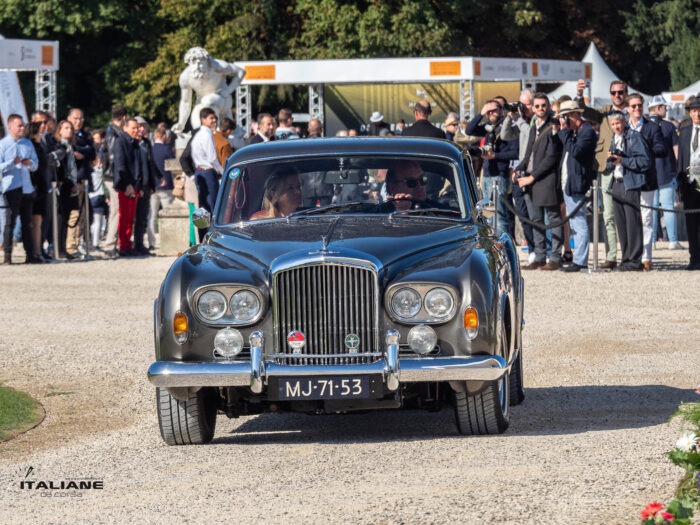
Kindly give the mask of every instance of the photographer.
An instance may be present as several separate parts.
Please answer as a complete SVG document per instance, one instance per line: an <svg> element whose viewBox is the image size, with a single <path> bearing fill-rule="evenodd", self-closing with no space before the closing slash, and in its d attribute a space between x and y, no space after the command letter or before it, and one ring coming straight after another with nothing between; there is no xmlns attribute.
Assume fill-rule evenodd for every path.
<svg viewBox="0 0 700 525"><path fill-rule="evenodd" d="M561 104L559 114L559 124L561 129L558 133L562 146L562 158L560 164L561 185L567 210L571 214L578 206L578 211L570 218L569 223L575 242L575 251L572 264L561 269L566 272L576 272L587 268L590 238L586 216L585 206L580 206L586 198L586 194L596 176L594 167L597 136L591 125L583 120L582 115L583 110L576 101L566 101Z"/></svg>
<svg viewBox="0 0 700 525"><path fill-rule="evenodd" d="M514 171L514 183L524 191L530 219L542 223L546 212L550 224L560 221L560 207L562 200L562 193L558 183L557 171L561 155L562 145L556 132L555 123L551 116L548 97L541 92L534 96L535 123L530 128L523 158ZM546 231L533 227L535 259L522 269L531 270L539 268L545 270L558 270L561 265L561 257L563 226L552 228L552 248L549 262L546 262Z"/></svg>
<svg viewBox="0 0 700 525"><path fill-rule="evenodd" d="M501 200L509 198L510 189L509 166L511 160L517 159L518 149L518 141L510 140L503 140L501 136L501 125L503 118L501 105L495 100L489 100L484 105L480 114L475 116L468 124L464 134L484 137L484 145L480 148L469 148L473 155L480 156L483 160L483 175L481 187L483 198L492 199L494 185L499 194L497 206L498 221L497 234L507 232L513 237L513 224L509 224L507 208Z"/></svg>
<svg viewBox="0 0 700 525"><path fill-rule="evenodd" d="M521 92L519 101L512 104L505 104L504 108L507 113L502 125L501 137L505 140L519 140L518 159L522 163L528 145L531 129L533 94L531 90L527 89ZM529 208L523 191L519 185L515 184L512 191L514 206L519 214L530 219ZM535 245L532 225L522 221L523 234L527 243L530 263L535 260Z"/></svg>
<svg viewBox="0 0 700 525"><path fill-rule="evenodd" d="M641 261L643 249L642 217L639 207L642 189L646 183L646 174L653 162L652 155L641 133L633 131L627 124L625 113L614 111L608 114L608 121L614 134L606 164L606 170L613 173L612 187L613 196L623 200L614 200L614 207L619 239L623 257L618 271L642 271L644 267ZM632 204L621 201L630 201Z"/></svg>

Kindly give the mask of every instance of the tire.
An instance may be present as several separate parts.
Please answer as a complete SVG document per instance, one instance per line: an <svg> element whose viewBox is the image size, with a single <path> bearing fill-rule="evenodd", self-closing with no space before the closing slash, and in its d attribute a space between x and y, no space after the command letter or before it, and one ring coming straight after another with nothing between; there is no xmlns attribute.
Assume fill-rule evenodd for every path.
<svg viewBox="0 0 700 525"><path fill-rule="evenodd" d="M161 436L168 445L179 445L202 444L208 443L213 439L216 421L217 408L215 401L207 389L201 389L194 393L189 393L187 401L181 401L174 397L164 388L156 387L158 418Z"/></svg>
<svg viewBox="0 0 700 525"><path fill-rule="evenodd" d="M454 392L454 406L457 428L460 434L467 435L481 435L502 434L509 426L510 380L509 375L505 374L501 379L489 382L484 390L472 396L465 392ZM507 341L504 328L502 325L499 346L499 354L507 357Z"/></svg>
<svg viewBox="0 0 700 525"><path fill-rule="evenodd" d="M511 406L516 406L521 404L524 400L525 396L523 382L523 373L522 350L521 348L518 355L511 368L511 371L509 375L510 403Z"/></svg>

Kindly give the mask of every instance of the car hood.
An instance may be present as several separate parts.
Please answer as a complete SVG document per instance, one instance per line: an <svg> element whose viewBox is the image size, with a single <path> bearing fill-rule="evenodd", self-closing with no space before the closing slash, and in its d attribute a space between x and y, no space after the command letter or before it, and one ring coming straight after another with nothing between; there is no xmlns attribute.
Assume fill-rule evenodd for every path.
<svg viewBox="0 0 700 525"><path fill-rule="evenodd" d="M421 260L435 249L446 248L461 243L473 244L476 237L476 229L472 223L442 220L426 217L384 217L333 216L329 217L306 217L289 220L253 221L214 229L204 249L217 251L219 256L244 265L253 264L263 267L269 267L278 259L290 259L323 254L353 255L359 258L365 256L376 264L386 267L400 260L407 261L422 253Z"/></svg>

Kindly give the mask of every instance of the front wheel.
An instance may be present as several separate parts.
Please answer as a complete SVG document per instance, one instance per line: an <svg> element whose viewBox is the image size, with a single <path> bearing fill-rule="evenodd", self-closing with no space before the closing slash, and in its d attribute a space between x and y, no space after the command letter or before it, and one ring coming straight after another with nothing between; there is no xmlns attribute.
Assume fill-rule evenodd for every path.
<svg viewBox="0 0 700 525"><path fill-rule="evenodd" d="M459 433L465 435L486 435L503 433L509 426L510 383L509 374L505 374L501 379L489 382L485 389L478 394L470 395L466 392L454 392L454 407L457 426ZM499 345L499 352L501 356L506 357L508 343L503 326L501 330Z"/></svg>
<svg viewBox="0 0 700 525"><path fill-rule="evenodd" d="M170 445L207 444L213 439L216 421L217 408L214 400L207 389L201 389L194 393L190 392L186 401L182 401L174 397L164 388L156 387L158 419L161 435L164 441Z"/></svg>

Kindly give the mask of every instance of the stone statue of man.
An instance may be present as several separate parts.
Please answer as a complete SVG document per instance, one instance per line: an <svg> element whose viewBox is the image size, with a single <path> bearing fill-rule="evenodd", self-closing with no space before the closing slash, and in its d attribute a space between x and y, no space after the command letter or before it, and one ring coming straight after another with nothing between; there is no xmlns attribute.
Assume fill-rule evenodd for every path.
<svg viewBox="0 0 700 525"><path fill-rule="evenodd" d="M220 60L211 58L207 51L200 47L192 47L185 55L184 60L187 66L180 76L179 83L181 90L181 96L178 121L171 129L178 134L183 131L188 117L191 113L191 125L193 130L200 127L199 111L207 106L216 112L219 119L226 117L232 118L232 94L243 79L246 73L244 69L233 64ZM191 111L192 97L193 90L196 96L194 107ZM227 83L228 76L234 76L231 81Z"/></svg>

